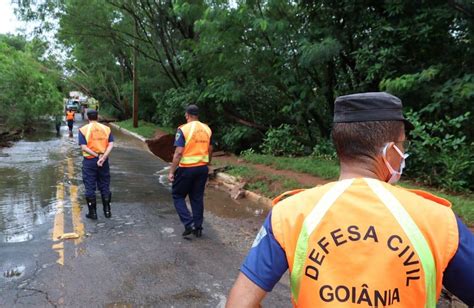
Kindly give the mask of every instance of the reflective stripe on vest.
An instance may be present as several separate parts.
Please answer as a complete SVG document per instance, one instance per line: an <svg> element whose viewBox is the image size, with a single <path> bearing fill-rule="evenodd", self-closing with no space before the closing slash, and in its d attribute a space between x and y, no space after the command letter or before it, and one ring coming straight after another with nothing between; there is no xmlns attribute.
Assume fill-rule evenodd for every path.
<svg viewBox="0 0 474 308"><path fill-rule="evenodd" d="M302 275L308 247L309 238L316 228L326 213L336 200L352 183L353 179L338 181L319 201L304 221L301 231L299 235L294 256L294 260L290 278L291 290L294 301L297 303L300 289Z"/></svg>
<svg viewBox="0 0 474 308"><path fill-rule="evenodd" d="M377 181L372 179L365 179L370 187L395 218L413 245L422 265L425 276L425 280L426 300L425 307L436 307L436 269L433 255L427 242L419 228L405 209L394 196ZM298 300L310 236L316 229L325 215L338 198L342 195L347 188L351 186L354 180L350 179L337 182L319 201L304 221L299 235L294 253L293 264L290 275L291 292L294 301L297 306Z"/></svg>
<svg viewBox="0 0 474 308"><path fill-rule="evenodd" d="M209 161L209 156L207 155L204 155L200 156L192 156L182 157L180 161L181 164L193 164L201 162L205 162L208 163Z"/></svg>
<svg viewBox="0 0 474 308"><path fill-rule="evenodd" d="M371 189L390 211L397 221L413 245L422 265L425 276L425 282L426 300L425 307L436 307L436 269L433 254L425 238L420 230L409 214L396 198L388 190L384 188L382 184L375 180L366 178L366 181Z"/></svg>
<svg viewBox="0 0 474 308"><path fill-rule="evenodd" d="M190 131L189 136L185 137L185 145L187 145L191 139L194 133L194 132L196 125L197 122L195 121L193 121L191 125L191 127Z"/></svg>
<svg viewBox="0 0 474 308"><path fill-rule="evenodd" d="M208 164L209 160L208 150L209 144L205 145L195 144L193 137L199 125L201 129L205 131L209 139L212 133L210 129L205 125L197 121L193 121L189 123L182 126L181 127L185 140L185 148L179 165L184 167L188 166ZM201 148L204 146L206 148Z"/></svg>

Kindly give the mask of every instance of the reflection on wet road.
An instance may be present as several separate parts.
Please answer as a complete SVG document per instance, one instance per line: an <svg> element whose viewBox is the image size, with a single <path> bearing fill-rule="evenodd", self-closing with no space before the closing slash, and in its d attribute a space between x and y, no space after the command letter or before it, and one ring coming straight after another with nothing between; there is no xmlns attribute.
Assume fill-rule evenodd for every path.
<svg viewBox="0 0 474 308"><path fill-rule="evenodd" d="M225 302L225 296L233 282L240 264L266 214L260 207L244 200L234 201L225 193L208 188L206 192L204 234L202 238L185 240L181 237L182 226L175 212L170 193L170 186L166 178L168 165L147 151L144 144L117 131L113 131L116 145L110 157L112 202L112 219L104 219L101 207L98 203L99 220L92 221L85 218L85 203L81 172L82 157L77 142L77 125L72 138L68 137L66 126L62 127L62 136L56 137L52 126L14 144L11 148L0 149L0 272L0 306L99 306L103 305L221 307ZM269 301L273 307L287 306L289 293L286 285L279 285ZM75 234L78 238L62 239L69 234Z"/></svg>
<svg viewBox="0 0 474 308"><path fill-rule="evenodd" d="M41 131L17 143L13 147L1 149L0 168L0 240L6 243L29 241L33 238L35 225L43 224L54 214L54 226L52 238L55 242L65 232L76 232L82 237L84 229L81 219L82 181L80 173L81 159L75 136L71 139L63 126L62 137L56 137L53 131ZM142 203L155 203L162 199L163 193L157 193L157 186L161 186L161 190L171 188L167 178L168 165L151 156L142 143L118 131L114 131L117 146L114 150L111 159L112 189L117 186L123 188L114 192L114 199L133 202L138 200ZM214 212L217 216L233 218L264 215L262 208L245 200L233 201L223 192L212 190L206 193L206 210ZM65 208L70 209L72 216L73 230L64 230ZM150 159L155 160L156 170L150 168ZM155 185L143 185L144 181L157 184ZM61 243L55 243L56 250ZM76 243L82 242L80 237Z"/></svg>
<svg viewBox="0 0 474 308"><path fill-rule="evenodd" d="M34 226L43 224L54 209L57 202L54 189L59 181L59 175L57 171L58 163L65 155L61 139L54 138L54 133L39 134L41 138L26 139L17 143L11 148L0 149L2 156L0 160L0 227L1 241L7 243L28 241L32 239Z"/></svg>

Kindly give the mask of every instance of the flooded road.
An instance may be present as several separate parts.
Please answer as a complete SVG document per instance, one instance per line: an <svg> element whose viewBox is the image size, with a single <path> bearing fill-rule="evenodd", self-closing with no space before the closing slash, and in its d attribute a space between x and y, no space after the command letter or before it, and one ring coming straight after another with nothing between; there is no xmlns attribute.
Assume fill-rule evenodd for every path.
<svg viewBox="0 0 474 308"><path fill-rule="evenodd" d="M205 205L206 209L203 238L186 240L181 237L182 228L174 209L170 193L170 186L166 179L168 165L149 153L142 142L113 130L116 145L110 157L112 202L112 219L105 220L99 205L99 220L93 221L85 219L80 150L77 144L77 129L81 122L76 122L73 139L67 136L67 127L62 127L61 136L57 137L52 126L34 134L8 148L0 149L0 271L0 306L134 306L217 307L225 304L225 298L238 272L239 267L266 213L259 206L243 201L235 202L224 193L211 189L206 190ZM268 306L279 307L290 306L288 285L285 278L267 299ZM74 232L80 237L75 239L62 239L63 235Z"/></svg>

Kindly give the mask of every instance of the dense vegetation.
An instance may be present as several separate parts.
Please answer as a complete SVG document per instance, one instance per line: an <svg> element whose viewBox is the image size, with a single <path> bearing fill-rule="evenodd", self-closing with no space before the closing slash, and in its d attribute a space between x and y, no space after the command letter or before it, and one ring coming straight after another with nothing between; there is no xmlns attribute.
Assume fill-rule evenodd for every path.
<svg viewBox="0 0 474 308"><path fill-rule="evenodd" d="M7 129L16 129L21 130L30 128L34 120L46 115L54 115L60 113L62 109L62 95L58 88L60 83L59 76L59 70L55 70L49 61L42 58L46 49L45 44L38 40L28 41L23 36L0 35L0 123L5 124Z"/></svg>
<svg viewBox="0 0 474 308"><path fill-rule="evenodd" d="M140 84L140 118L164 126L174 127L183 121L183 106L195 102L201 107L204 119L214 130L221 148L237 152L247 149L282 155L330 154L329 140L334 99L339 95L361 91L387 91L401 97L417 128L411 136L415 142L407 173L421 181L457 190L474 189L474 72L474 48L473 44L474 6L471 1L455 0L410 1L406 0L365 1L333 0L297 1L275 0L208 1L158 0L67 0L63 1L43 0L39 1L22 1L17 13L24 18L43 21L43 26L59 24L57 37L72 55L66 63L67 70L73 74L75 85L113 108L116 115L124 119L130 118L134 50L138 51L138 76Z"/></svg>

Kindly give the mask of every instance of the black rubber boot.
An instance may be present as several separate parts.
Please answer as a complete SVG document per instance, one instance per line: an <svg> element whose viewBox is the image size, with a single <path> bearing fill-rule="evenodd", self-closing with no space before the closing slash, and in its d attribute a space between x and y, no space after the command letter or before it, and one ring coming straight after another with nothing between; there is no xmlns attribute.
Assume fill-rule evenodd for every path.
<svg viewBox="0 0 474 308"><path fill-rule="evenodd" d="M88 208L88 214L86 214L86 217L93 220L97 220L96 203L96 199L95 197L93 198L86 198L86 200Z"/></svg>
<svg viewBox="0 0 474 308"><path fill-rule="evenodd" d="M107 218L111 218L111 204L110 206L111 200L111 192L108 196L104 196L103 194L102 199L104 215Z"/></svg>
<svg viewBox="0 0 474 308"><path fill-rule="evenodd" d="M196 229L195 227L194 234L195 236L199 238L200 237L202 236L202 232L203 228L201 227L197 227Z"/></svg>
<svg viewBox="0 0 474 308"><path fill-rule="evenodd" d="M195 231L195 229L194 228L190 226L191 227L185 227L185 229L183 233L182 234L183 237L187 236L194 233Z"/></svg>

